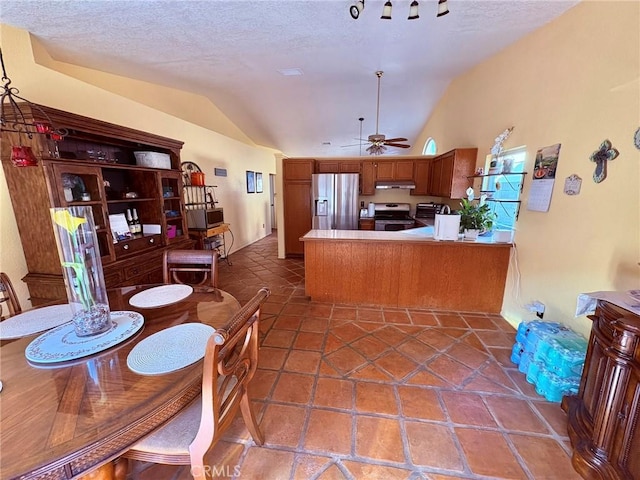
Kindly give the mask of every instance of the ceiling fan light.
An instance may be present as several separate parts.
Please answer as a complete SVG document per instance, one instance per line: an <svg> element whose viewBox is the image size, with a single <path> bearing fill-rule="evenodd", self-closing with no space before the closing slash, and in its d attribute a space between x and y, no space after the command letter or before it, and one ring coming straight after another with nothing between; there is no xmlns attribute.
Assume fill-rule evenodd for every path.
<svg viewBox="0 0 640 480"><path fill-rule="evenodd" d="M358 19L360 14L364 9L364 0L360 0L356 2L350 7L350 15L351 15L353 19Z"/></svg>
<svg viewBox="0 0 640 480"><path fill-rule="evenodd" d="M410 5L408 20L412 20L417 19L419 18L418 9L419 8L419 4L417 0L413 0L413 1Z"/></svg>
<svg viewBox="0 0 640 480"><path fill-rule="evenodd" d="M391 18L392 9L392 5L391 1L387 0L387 1L384 5L382 14L381 19L386 19L390 20Z"/></svg>
<svg viewBox="0 0 640 480"><path fill-rule="evenodd" d="M438 5L437 17L440 17L445 15L449 13L448 4L448 0L439 0Z"/></svg>

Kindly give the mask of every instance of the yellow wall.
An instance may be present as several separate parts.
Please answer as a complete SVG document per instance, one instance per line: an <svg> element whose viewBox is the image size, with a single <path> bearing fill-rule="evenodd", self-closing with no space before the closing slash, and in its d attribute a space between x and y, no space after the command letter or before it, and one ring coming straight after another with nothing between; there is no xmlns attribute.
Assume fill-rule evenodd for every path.
<svg viewBox="0 0 640 480"><path fill-rule="evenodd" d="M479 166L490 149L496 136L509 126L515 127L504 148L526 145L528 156L522 206L515 236L518 270L512 260L503 306L503 315L514 325L525 319L536 318L523 307L532 300L539 300L546 304L545 320L563 322L587 336L591 322L585 317L574 318L577 295L583 291L640 289L640 151L634 147L633 136L640 123L640 3L584 1L557 19L458 78L450 85L415 144L422 146L429 136L435 138L440 152L459 146L477 145ZM547 213L527 211L527 201L532 179L531 175L536 149L562 143L550 209ZM608 179L597 185L592 179L594 165L588 157L608 138L621 154L608 165ZM575 197L563 194L564 178L575 173L583 179L581 193Z"/></svg>
<svg viewBox="0 0 640 480"><path fill-rule="evenodd" d="M274 150L258 147L243 139L236 127L227 119L205 98L146 83L108 75L54 62L28 33L5 25L0 25L0 37L5 66L13 86L20 88L20 94L31 101L78 114L180 140L185 142L181 157L183 161L194 161L205 171L207 184L217 185L216 193L234 235L234 250L250 244L271 232L269 208L269 174L275 172ZM0 270L10 275L24 308L29 306L27 289L20 280L27 272L24 257L3 173L0 169ZM264 194L246 194L245 170L263 172ZM226 136L199 125L208 112L214 120L216 127L234 137ZM228 177L214 177L215 167L227 169ZM176 98L182 99L188 107L179 112L182 104L174 102ZM34 60L34 51L37 58L48 65L41 65ZM107 80L113 81L113 85L107 90ZM195 111L192 105L200 105L200 111ZM118 94L119 89L127 94Z"/></svg>

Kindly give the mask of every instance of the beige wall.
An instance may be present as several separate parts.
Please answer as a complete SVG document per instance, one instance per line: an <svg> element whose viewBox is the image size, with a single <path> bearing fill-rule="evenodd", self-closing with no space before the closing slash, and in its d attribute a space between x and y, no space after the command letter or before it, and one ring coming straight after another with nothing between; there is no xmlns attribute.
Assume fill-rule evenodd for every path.
<svg viewBox="0 0 640 480"><path fill-rule="evenodd" d="M514 325L525 319L535 318L523 306L535 299L546 304L545 320L564 322L587 336L591 322L585 317L574 318L577 295L583 291L640 289L640 151L634 147L633 136L640 123L640 2L585 2L579 4L564 15L456 79L448 88L415 144L421 147L429 136L437 140L440 152L459 146L479 146L479 165L493 145L495 137L507 127L514 126L514 131L505 144L506 149L526 144L528 156L522 206L515 237L517 248L511 265L502 314ZM544 213L527 210L527 201L532 179L531 175L536 149L558 143L562 143L550 210ZM592 179L594 165L588 157L608 138L620 152L619 157L609 164L608 179L597 185ZM583 179L581 193L575 197L563 194L564 178L575 173Z"/></svg>
<svg viewBox="0 0 640 480"><path fill-rule="evenodd" d="M250 244L270 233L269 190L269 174L275 172L274 150L263 148L246 141L240 131L205 98L157 86L54 62L27 32L2 25L0 35L5 66L14 86L19 87L21 95L33 102L183 141L182 160L196 162L206 174L207 183L217 185L216 193L234 235L234 250ZM27 272L14 216L7 190L4 174L0 169L0 271L6 272L13 281L23 306L28 307L28 293L21 279ZM245 178L246 169L263 172L264 194L246 194ZM214 177L215 167L227 169L228 177ZM210 128L225 132L234 138L217 133ZM34 61L34 52L41 63ZM208 125L202 118L209 118Z"/></svg>

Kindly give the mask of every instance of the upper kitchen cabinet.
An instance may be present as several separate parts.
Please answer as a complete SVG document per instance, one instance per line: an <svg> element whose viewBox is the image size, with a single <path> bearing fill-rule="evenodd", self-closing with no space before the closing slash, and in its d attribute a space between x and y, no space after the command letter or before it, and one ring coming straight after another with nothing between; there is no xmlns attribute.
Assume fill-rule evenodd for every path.
<svg viewBox="0 0 640 480"><path fill-rule="evenodd" d="M31 138L11 132L2 132L1 159L29 273L24 277L33 306L67 297L49 210L53 207L86 206L92 208L101 260L107 288L162 281L162 254L168 248L191 248L194 243L189 240L183 215L182 182L179 170L182 142L46 107L41 107L55 126L68 130L68 135L56 141L48 134L36 134ZM153 233L118 238L112 228L110 215L118 215L135 208L141 224L153 225ZM30 146L36 157L37 166L15 167L11 160L12 145ZM136 165L135 151L150 151L162 154L167 161L159 168ZM34 123L47 121L39 110L28 105L21 106L27 120ZM169 221L167 210L173 215Z"/></svg>
<svg viewBox="0 0 640 480"><path fill-rule="evenodd" d="M414 169L414 173L415 189L410 190L410 195L418 195L422 196L429 195L429 185L431 166L431 159L423 159L415 161Z"/></svg>
<svg viewBox="0 0 640 480"><path fill-rule="evenodd" d="M360 168L361 164L360 160L348 160L342 161L324 160L316 161L315 173L360 173Z"/></svg>
<svg viewBox="0 0 640 480"><path fill-rule="evenodd" d="M304 254L304 244L298 239L311 230L312 219L311 204L311 189L315 163L314 159L283 159L283 198L284 220L285 256L300 256Z"/></svg>
<svg viewBox="0 0 640 480"><path fill-rule="evenodd" d="M376 162L372 161L363 161L362 166L360 180L360 194L364 196L365 195L375 195L376 168Z"/></svg>
<svg viewBox="0 0 640 480"><path fill-rule="evenodd" d="M377 162L376 163L376 180L403 181L403 180L410 181L414 179L414 160L382 160Z"/></svg>
<svg viewBox="0 0 640 480"><path fill-rule="evenodd" d="M466 191L469 186L467 177L473 175L475 168L477 156L477 148L464 148L453 150L433 158L429 172L428 195L454 199L459 199L466 196Z"/></svg>

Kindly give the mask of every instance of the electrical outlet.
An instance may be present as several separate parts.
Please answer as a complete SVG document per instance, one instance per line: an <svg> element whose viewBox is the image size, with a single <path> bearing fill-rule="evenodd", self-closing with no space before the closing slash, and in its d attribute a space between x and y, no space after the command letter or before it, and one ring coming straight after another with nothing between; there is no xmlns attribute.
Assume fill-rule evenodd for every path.
<svg viewBox="0 0 640 480"><path fill-rule="evenodd" d="M545 309L545 305L541 302L536 300L526 305L527 310L534 313L541 319L543 318Z"/></svg>

